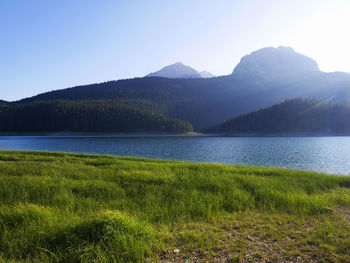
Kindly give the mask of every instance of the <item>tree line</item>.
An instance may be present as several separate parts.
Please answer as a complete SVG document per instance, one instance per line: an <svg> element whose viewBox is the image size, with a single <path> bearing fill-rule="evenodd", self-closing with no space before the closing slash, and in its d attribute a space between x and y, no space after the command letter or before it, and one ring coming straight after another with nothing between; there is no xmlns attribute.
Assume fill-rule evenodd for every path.
<svg viewBox="0 0 350 263"><path fill-rule="evenodd" d="M84 101L72 101L54 100L52 101L39 101L23 103L18 103L2 104L0 107L0 132L54 132L61 131L84 132L186 132L194 130L189 122L167 117L159 112L159 106L149 102L137 101L94 100Z"/></svg>

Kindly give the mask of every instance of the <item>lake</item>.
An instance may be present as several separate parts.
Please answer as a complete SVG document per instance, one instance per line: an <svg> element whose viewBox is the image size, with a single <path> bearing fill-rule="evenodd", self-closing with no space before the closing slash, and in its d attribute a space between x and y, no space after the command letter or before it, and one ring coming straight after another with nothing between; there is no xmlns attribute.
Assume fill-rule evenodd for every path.
<svg viewBox="0 0 350 263"><path fill-rule="evenodd" d="M227 137L205 136L148 136L142 135L122 136L0 136L0 150L32 150L89 153L106 154L121 156L137 156L141 157L191 161L261 166L268 166L316 171L333 174L350 175L350 137Z"/></svg>

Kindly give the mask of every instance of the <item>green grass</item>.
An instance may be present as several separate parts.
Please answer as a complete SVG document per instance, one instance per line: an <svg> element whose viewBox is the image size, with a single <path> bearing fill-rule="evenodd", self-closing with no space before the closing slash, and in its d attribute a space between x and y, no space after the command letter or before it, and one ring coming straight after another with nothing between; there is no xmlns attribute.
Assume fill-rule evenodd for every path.
<svg viewBox="0 0 350 263"><path fill-rule="evenodd" d="M350 200L350 177L280 169L166 161L136 158L119 158L108 156L35 152L0 152L0 262L113 262L176 261L242 262L281 261L350 262L350 227L349 222Z"/></svg>

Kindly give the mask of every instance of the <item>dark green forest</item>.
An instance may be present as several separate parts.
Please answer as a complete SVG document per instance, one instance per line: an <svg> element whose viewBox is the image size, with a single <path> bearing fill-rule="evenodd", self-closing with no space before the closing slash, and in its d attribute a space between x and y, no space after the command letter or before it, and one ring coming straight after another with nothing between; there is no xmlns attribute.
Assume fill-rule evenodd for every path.
<svg viewBox="0 0 350 263"><path fill-rule="evenodd" d="M272 134L305 133L315 133L341 135L344 134L350 134L350 105L345 103L325 103L312 99L307 99L297 98L299 99L288 100L260 110L232 118L222 123L217 130L218 132L233 133Z"/></svg>
<svg viewBox="0 0 350 263"><path fill-rule="evenodd" d="M160 110L158 106L146 101L138 100L134 101L126 100L117 101L113 100L69 101L54 101L41 101L33 102L4 104L0 106L0 132L55 132L60 131L83 132L188 132L193 130L192 125L186 121L170 118L158 113Z"/></svg>
<svg viewBox="0 0 350 263"><path fill-rule="evenodd" d="M229 77L221 77L213 79L173 79L154 77L148 77L146 78L138 78L125 80L111 81L103 83L82 86L44 93L20 101L21 103L26 102L58 100L68 100L72 101L89 100L103 100L108 99L145 101L150 102L153 108L156 107L159 112L167 116L188 121L194 126L196 130L200 130L209 126L220 123L225 117L227 118L238 111L245 112L255 109L254 101L243 106L234 101L246 95L249 90L245 89L240 89L239 81ZM271 105L274 101L268 100L267 104L261 106Z"/></svg>

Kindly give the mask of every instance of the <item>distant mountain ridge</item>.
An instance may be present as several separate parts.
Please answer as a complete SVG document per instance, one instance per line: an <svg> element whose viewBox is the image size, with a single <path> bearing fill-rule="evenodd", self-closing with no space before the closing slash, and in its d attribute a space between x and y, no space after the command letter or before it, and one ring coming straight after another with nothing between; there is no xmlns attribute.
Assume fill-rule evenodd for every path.
<svg viewBox="0 0 350 263"><path fill-rule="evenodd" d="M292 48L281 46L277 48L268 47L253 52L249 55L243 57L238 65L234 69L232 75L249 77L250 76L259 76L268 80L289 77L295 77L299 75L318 72L320 71L317 63L312 59L296 52Z"/></svg>
<svg viewBox="0 0 350 263"><path fill-rule="evenodd" d="M341 72L326 73L319 70L316 62L311 59L296 52L290 48L278 47L280 48L264 48L245 56L230 75L210 78L187 78L151 77L128 79L88 85L53 91L22 100L16 103L26 103L40 101L67 100L71 101L94 100L116 100L145 101L157 109L157 113L173 118L184 120L190 122L196 130L203 130L219 124L228 118L269 106L277 102L298 97L315 99L327 102L345 102L350 101L350 74ZM183 69L183 65L176 65Z"/></svg>
<svg viewBox="0 0 350 263"><path fill-rule="evenodd" d="M145 77L154 77L175 78L210 78L215 77L214 75L209 72L205 71L199 72L191 67L187 66L180 62L178 62L164 67L158 71L149 74Z"/></svg>
<svg viewBox="0 0 350 263"><path fill-rule="evenodd" d="M149 74L145 77L157 77L176 78L201 78L201 76L199 72L192 68L183 64L184 63L178 62L164 67L158 71Z"/></svg>

